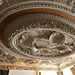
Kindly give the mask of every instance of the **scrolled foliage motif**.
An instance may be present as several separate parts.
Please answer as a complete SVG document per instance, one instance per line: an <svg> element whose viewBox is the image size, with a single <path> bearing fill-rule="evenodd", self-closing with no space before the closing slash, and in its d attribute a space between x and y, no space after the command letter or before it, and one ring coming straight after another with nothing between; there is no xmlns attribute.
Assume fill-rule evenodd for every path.
<svg viewBox="0 0 75 75"><path fill-rule="evenodd" d="M24 55L24 54L28 56L29 54L29 56L32 55L38 57L47 57L45 58L51 57L55 57L62 56L70 54L70 52L74 51L74 39L73 37L68 35L69 34L74 36L75 34L74 32L75 30L74 28L64 23L58 21L50 20L41 20L37 21L31 22L33 23L26 26L22 28L24 28L22 32L17 34L16 35L12 42L14 43L11 44L13 44L12 46L16 45L15 46L15 48L13 47L14 49L16 48L17 50L15 51L19 52L19 50L21 51L23 55ZM53 45L52 44L52 42L51 42L54 37L55 39L55 37L60 39L58 45ZM52 50L51 51L51 47L52 47L54 48ZM55 44L57 43L56 39L55 41ZM16 41L15 44L14 41L15 41ZM53 46L57 46L55 47L54 47ZM67 39L68 37L68 41ZM29 39L29 43L28 41ZM59 44L60 42L60 46ZM67 50L69 51L66 51ZM50 55L51 54L53 55Z"/></svg>

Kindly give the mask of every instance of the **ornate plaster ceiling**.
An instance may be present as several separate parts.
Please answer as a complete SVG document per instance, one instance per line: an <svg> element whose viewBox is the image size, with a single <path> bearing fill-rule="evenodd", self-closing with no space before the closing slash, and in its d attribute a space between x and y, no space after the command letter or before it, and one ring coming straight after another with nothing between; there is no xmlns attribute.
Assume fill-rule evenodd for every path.
<svg viewBox="0 0 75 75"><path fill-rule="evenodd" d="M61 70L67 67L71 66L75 64L75 29L74 4L74 0L63 0L65 1L57 0L48 0L38 1L34 1L12 0L14 1L8 0L4 0L2 5L1 6L5 9L0 9L1 10L0 15L0 68L11 69L25 69L42 70ZM7 6L8 7L4 7L4 2Z"/></svg>

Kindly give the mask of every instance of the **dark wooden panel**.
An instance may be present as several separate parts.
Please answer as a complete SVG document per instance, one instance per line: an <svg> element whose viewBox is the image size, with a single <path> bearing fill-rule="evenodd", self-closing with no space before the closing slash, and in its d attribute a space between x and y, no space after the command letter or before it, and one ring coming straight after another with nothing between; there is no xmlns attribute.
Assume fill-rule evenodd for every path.
<svg viewBox="0 0 75 75"><path fill-rule="evenodd" d="M8 75L9 74L9 70L0 70L0 75Z"/></svg>

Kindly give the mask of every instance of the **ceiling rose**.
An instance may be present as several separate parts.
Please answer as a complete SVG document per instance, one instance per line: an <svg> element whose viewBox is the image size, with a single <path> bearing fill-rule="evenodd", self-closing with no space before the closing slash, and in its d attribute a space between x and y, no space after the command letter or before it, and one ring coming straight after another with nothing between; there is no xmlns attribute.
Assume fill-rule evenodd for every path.
<svg viewBox="0 0 75 75"><path fill-rule="evenodd" d="M16 52L24 56L35 58L44 59L49 59L53 57L56 58L58 57L59 58L69 55L71 55L74 51L75 45L74 41L75 43L74 37L75 33L74 32L75 29L71 26L69 24L65 24L68 22L67 21L68 20L61 18L60 18L57 16L49 14L44 14L40 13L36 14L31 14L22 16L12 21L7 25L5 26L3 34L5 42L7 42L7 43L9 47L10 48ZM64 24L63 21L64 21L65 22Z"/></svg>
<svg viewBox="0 0 75 75"><path fill-rule="evenodd" d="M50 14L42 13L38 13L34 14L28 14L18 17L6 24L5 25L2 29L2 38L0 44L2 49L5 53L5 55L4 59L9 53L12 58L14 55L14 64L21 65L20 68L19 66L13 68L29 69L47 70L58 70L59 68L62 69L66 67L70 66L75 63L74 62L75 56L74 57L75 49L74 51L75 47L75 30L74 23L67 19L59 16ZM23 67L24 64L27 67ZM8 60L10 64L11 61ZM73 61L69 63L68 63L69 61ZM4 65L5 62L1 64ZM5 66L0 66L3 67L7 67ZM12 67L10 66L11 70L13 66Z"/></svg>
<svg viewBox="0 0 75 75"><path fill-rule="evenodd" d="M55 57L59 56L57 57L67 55L73 52L75 47L75 43L73 42L75 42L73 37L69 35L65 34L67 33L62 33L54 30L42 28L38 28L36 29L32 29L24 31L23 31L19 33L13 38L12 43L13 47L19 52L19 51L24 55L26 55L32 57L34 56L34 58L39 58L37 57L41 58L45 58L45 57L49 59L51 57Z"/></svg>

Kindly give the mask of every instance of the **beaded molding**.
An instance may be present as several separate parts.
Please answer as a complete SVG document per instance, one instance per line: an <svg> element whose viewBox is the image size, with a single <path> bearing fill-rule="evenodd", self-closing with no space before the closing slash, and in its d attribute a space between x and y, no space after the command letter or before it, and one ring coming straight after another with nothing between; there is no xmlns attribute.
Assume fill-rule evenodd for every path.
<svg viewBox="0 0 75 75"><path fill-rule="evenodd" d="M55 4L51 2L37 1L35 1L31 2L33 1L29 2L31 1L19 4L12 6L11 6L4 10L0 13L0 20L1 18L0 22L6 17L11 14L15 12L20 11L26 9L39 8L47 8L58 9L66 12L71 14L75 12L72 10L72 7L68 7L61 4L61 5L55 3Z"/></svg>

